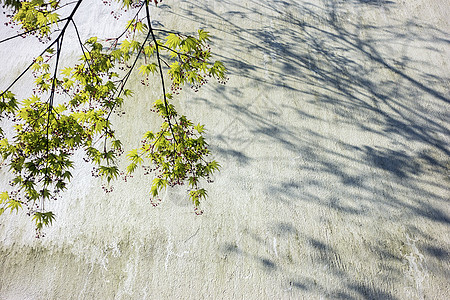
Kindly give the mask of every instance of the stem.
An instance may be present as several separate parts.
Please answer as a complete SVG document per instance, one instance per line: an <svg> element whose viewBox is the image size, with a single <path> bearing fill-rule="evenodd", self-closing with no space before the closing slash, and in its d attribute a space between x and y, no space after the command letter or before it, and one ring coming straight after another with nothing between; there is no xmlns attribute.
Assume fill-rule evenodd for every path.
<svg viewBox="0 0 450 300"><path fill-rule="evenodd" d="M42 27L44 27L52 24L54 23L48 23L44 25L34 29L9 37L2 40L0 40L0 44L9 40L19 37L21 37L27 34L38 30ZM68 19L69 18L64 18L57 21L55 22L57 23L62 22Z"/></svg>
<svg viewBox="0 0 450 300"><path fill-rule="evenodd" d="M49 147L49 139L50 119L52 114L53 108L53 102L55 93L57 77L57 73L62 44L64 35L63 37L63 34L59 40L58 38L57 47L57 54L54 72L54 76L53 76L51 92L48 105L47 117L46 140L46 155L47 159L46 164L46 172L45 177L49 177L48 173L49 159L50 150ZM48 187L49 182L44 182L44 188ZM42 199L42 210L44 210L44 199Z"/></svg>
<svg viewBox="0 0 450 300"><path fill-rule="evenodd" d="M65 33L65 31L67 28L75 13L79 7L83 0L79 0L68 18L64 19L67 20L67 21L57 38L43 51L41 53L39 56L41 56L56 43L58 42ZM13 81L0 95L0 98L28 71L34 63L34 61Z"/></svg>
<svg viewBox="0 0 450 300"><path fill-rule="evenodd" d="M160 73L160 77L162 85L163 95L164 104L166 109L167 114L169 113L167 97L166 98L165 84L162 70L161 61L159 50L159 45L154 34L153 29L151 23L150 14L148 6L148 2L146 5L146 16L149 28L149 32L151 33L152 38L155 45L157 55L158 65ZM167 122L172 133L175 143L176 144L178 143L176 138L175 137L174 133L170 119L170 117L167 117Z"/></svg>
<svg viewBox="0 0 450 300"><path fill-rule="evenodd" d="M71 20L74 26L77 36L77 38L79 42L81 49L85 58L85 60L88 66L89 71L92 73L93 73L92 71L86 55L84 48L84 46L81 40L78 29L75 22L72 20Z"/></svg>
<svg viewBox="0 0 450 300"><path fill-rule="evenodd" d="M132 23L133 22L130 22L123 32L117 37L112 40L115 40L115 44L117 44L118 40L127 32ZM143 7L142 5L136 13L132 20L135 20L138 16L138 15L142 9ZM112 45L110 48L111 49ZM108 38L107 40L109 40Z"/></svg>

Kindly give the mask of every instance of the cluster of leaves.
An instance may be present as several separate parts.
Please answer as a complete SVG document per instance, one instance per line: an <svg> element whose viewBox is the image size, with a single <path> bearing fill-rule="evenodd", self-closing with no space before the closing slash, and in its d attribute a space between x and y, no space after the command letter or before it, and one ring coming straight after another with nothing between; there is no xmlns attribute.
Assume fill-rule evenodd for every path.
<svg viewBox="0 0 450 300"><path fill-rule="evenodd" d="M10 15L11 20L8 24L20 26L24 31L23 36L30 34L38 36L41 41L47 40L52 31L53 25L57 24L60 20L59 14L56 12L60 7L60 0L34 0L28 1L8 0L4 0L4 5L14 9L14 13Z"/></svg>
<svg viewBox="0 0 450 300"><path fill-rule="evenodd" d="M0 118L7 117L14 126L14 132L9 140L0 128L0 154L14 177L10 182L11 190L0 194L0 214L6 210L17 211L24 206L28 206L28 213L36 223L38 237L44 225L50 225L55 217L53 213L44 209L45 201L56 198L61 191L65 190L72 177L73 154L80 149L86 153L86 160L94 164L94 175L104 178L108 184L122 173L117 166L118 157L124 152L121 141L116 138L111 118L112 113L122 114L121 109L124 99L133 95L132 91L126 88L126 84L133 70L138 69L144 78L143 83L148 85L148 77L160 75L162 99L155 101L154 110L163 120L158 133L147 132L140 148L131 150L127 156L131 160L126 172L131 173L146 160L151 164L156 176L150 188L151 199L155 199L163 188L170 186L188 184L190 197L196 209L207 193L199 184L202 178L209 181L211 174L219 168L218 162L206 160L209 153L202 125L196 125L185 116L179 115L171 103L172 93L167 93L163 68L168 72L173 92L177 93L182 85L187 83L196 88L204 84L211 77L225 82L225 68L221 62L212 62L208 43L209 33L199 29L197 37L152 28L149 10L149 1L121 0L124 8L133 8L137 11L133 19L129 21L125 31L116 38L102 41L95 36L82 43L76 24L72 18L82 1L72 2L74 7L59 34L49 45L7 89L0 93ZM41 37L52 33L51 24L61 21L54 11L60 8L60 1L33 0L21 2L12 18L26 31L35 30ZM78 63L73 66L61 67L60 56L66 30L70 23L77 34L82 54ZM10 89L30 68L34 75L35 81L32 96L19 102ZM139 17L145 8L144 17Z"/></svg>
<svg viewBox="0 0 450 300"><path fill-rule="evenodd" d="M198 30L198 38L190 36L184 36L180 34L171 33L167 36L165 44L161 46L168 50L170 55L175 61L170 66L169 72L172 83L172 90L180 89L180 85L187 83L199 87L198 84L202 85L206 83L208 77L214 77L220 79L224 77L225 69L224 65L220 61L216 61L212 66L209 62L211 55L209 46L207 44L210 38L209 33L203 30Z"/></svg>
<svg viewBox="0 0 450 300"><path fill-rule="evenodd" d="M167 105L161 100L157 100L154 104L154 110L165 120L161 126L159 132L155 133L148 131L141 142L142 146L129 152L128 156L132 163L127 167L127 171L131 173L136 169L138 165L144 162L143 157L149 159L155 167L151 170L156 172L157 176L153 181L151 188L151 195L156 198L160 191L168 186L182 185L187 183L189 187L189 196L196 208L200 204L200 200L206 198L207 194L206 189L198 187L200 178L206 178L210 183L212 172L219 170L219 164L215 161L207 161L206 158L210 152L203 136L204 126L199 124L195 125L183 115L179 116L172 104ZM170 93L166 97L171 98Z"/></svg>
<svg viewBox="0 0 450 300"><path fill-rule="evenodd" d="M20 8L21 5L20 0L0 0L0 2L4 7L8 7L12 8L16 10Z"/></svg>
<svg viewBox="0 0 450 300"><path fill-rule="evenodd" d="M58 6L60 1L54 0L47 1L41 0L34 0L27 2L25 1L21 2L21 5L18 9L13 18L14 21L19 22L22 28L27 31L38 29L40 36L48 36L51 32L51 27L47 25L56 23L59 19L59 15L54 11Z"/></svg>

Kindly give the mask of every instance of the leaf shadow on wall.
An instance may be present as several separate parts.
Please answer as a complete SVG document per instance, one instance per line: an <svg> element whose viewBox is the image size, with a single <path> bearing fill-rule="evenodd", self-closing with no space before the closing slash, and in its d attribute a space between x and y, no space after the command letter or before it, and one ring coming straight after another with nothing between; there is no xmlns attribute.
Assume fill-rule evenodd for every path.
<svg viewBox="0 0 450 300"><path fill-rule="evenodd" d="M230 76L241 78L242 86L218 87L215 92L221 96L213 101L198 97L195 101L208 109L231 119L223 131L214 135L212 140L221 142L211 146L228 163L235 163L240 169L251 168L261 176L260 189L266 197L260 200L268 206L287 207L292 213L290 218L300 215L310 207L319 207L319 212L308 212L315 216L318 227L330 224L337 226L326 214L338 215L356 226L372 227L381 224L386 235L371 233L375 239L363 244L362 250L385 261L377 268L390 274L389 278L379 275L371 286L342 266L333 264L334 258L342 256L342 249L336 246L338 236L324 242L323 236L308 236L300 230L301 218L285 224L285 234L272 228L280 225L279 221L267 219L268 236L284 236L287 243L298 234L301 238L295 247L309 247L307 253L327 266L332 266L332 277L342 280L343 286L327 287L310 277L301 277L302 271L285 271L286 262L240 246L232 242L222 245L220 252L256 261L261 269L276 274L283 274L291 287L303 290L314 290L340 299L396 299L390 280L404 285L405 254L400 251L400 236L395 236L389 230L395 228L414 236L421 251L432 264L441 257L448 257L447 245L428 232L428 226L443 229L448 228L450 221L447 208L449 160L448 127L449 112L448 83L450 79L426 55L442 57L450 41L448 34L432 25L411 19L406 22L362 23L355 17L347 18L348 8L398 10L394 1L365 1L361 0L320 6L306 2L290 1L261 2L250 1L245 5L233 0L210 4L229 7L229 11L219 15L209 5L192 4L190 9L180 14L214 29L216 43L227 46L220 58L230 69ZM243 225L243 239L267 249L266 239ZM279 148L280 153L268 156L265 150L258 157L252 149ZM260 168L269 164L286 171L269 174ZM256 86L259 92L250 95L244 91ZM436 276L443 276L443 265L434 270ZM279 98L273 99L268 96L274 90L278 91ZM257 217L250 212L246 212L248 218ZM241 52L251 55L233 56ZM421 56L410 53L426 53ZM236 181L247 179L236 177Z"/></svg>

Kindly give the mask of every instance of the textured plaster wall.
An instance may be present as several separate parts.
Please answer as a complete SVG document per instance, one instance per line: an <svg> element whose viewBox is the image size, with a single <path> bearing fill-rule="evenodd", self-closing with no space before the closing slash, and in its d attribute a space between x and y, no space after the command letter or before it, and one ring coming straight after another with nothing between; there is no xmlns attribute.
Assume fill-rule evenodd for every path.
<svg viewBox="0 0 450 300"><path fill-rule="evenodd" d="M188 88L175 101L181 111L207 126L211 148L223 167L214 184L208 185L209 197L203 204L204 215L197 217L182 190L169 190L158 208L151 207L148 195L151 178L140 173L126 183L118 180L113 193L104 194L98 181L90 176L91 167L77 157L79 164L69 191L59 200L50 204L58 219L43 239L34 239L32 223L25 216L0 216L0 299L449 299L450 212L449 205L449 68L450 49L449 2L445 0L251 1L166 1L153 13L154 17L168 28L183 31L203 27L212 33L215 54L228 66L230 79L226 87L213 83L196 94ZM158 95L158 90L140 86L137 78L131 86L138 92L126 105L126 115L115 120L119 135L128 149L137 146L141 134L159 124L147 110ZM17 75L43 46L25 39L0 45L1 89ZM110 8L97 1L85 1L77 16L84 39L91 35L112 36L121 28L111 17ZM65 39L66 59L73 61L80 54L73 39ZM25 98L30 92L26 77L14 90ZM1 187L7 188L8 174L2 168L0 175ZM9 36L16 31L1 28L1 37Z"/></svg>

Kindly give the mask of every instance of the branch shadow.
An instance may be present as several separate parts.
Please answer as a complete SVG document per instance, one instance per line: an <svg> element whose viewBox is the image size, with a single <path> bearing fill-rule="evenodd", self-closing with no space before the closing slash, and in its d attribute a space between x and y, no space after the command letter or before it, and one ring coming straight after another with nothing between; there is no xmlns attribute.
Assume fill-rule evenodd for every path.
<svg viewBox="0 0 450 300"><path fill-rule="evenodd" d="M417 279L404 280L404 275L412 266L406 263L416 248L427 261L436 263L435 275L440 278L445 274L446 264L437 262L448 256L448 239L443 238L450 223L448 205L450 115L448 73L440 63L444 61L450 38L449 34L433 25L419 20L397 18L395 13L402 9L396 2L382 0L328 1L310 2L306 1L240 2L227 0L206 5L193 4L178 15L208 26L215 34L215 44L226 46L217 55L229 68L231 78L237 78L231 86L219 87L212 91L221 96L212 101L200 96L190 99L194 105L200 105L220 117L218 130L212 134L213 148L234 173L227 173L236 183L237 189L248 189L240 183L246 179L243 174L253 174L258 182L257 187L245 192L260 205L277 208L289 217L282 223L276 214L265 213L253 216L254 210L243 210L238 214L244 219L267 218L266 236L261 235L261 229L242 220L237 230L244 234L239 246L234 240L222 246L220 252L254 261L260 270L286 279L284 288L341 299L401 299L404 295L398 292L396 285L403 287ZM373 274L374 280L362 278L351 268L364 261L364 257L355 257L355 262L350 261L343 251L343 235L375 264L374 269L389 274L388 278L372 273L372 267L363 266L364 274ZM285 242L287 248L304 249L304 255L314 262L308 265L301 256L279 258L273 252L268 237L277 237ZM306 215L319 226L332 223L327 241L322 232L300 230L305 223ZM368 231L373 239L336 233L340 226L360 232ZM320 271L314 273L294 268L297 263L299 267L311 266ZM333 279L330 287L319 280L322 275ZM376 20L370 13L374 10L387 20ZM414 244L408 237L414 235Z"/></svg>

